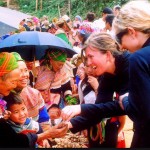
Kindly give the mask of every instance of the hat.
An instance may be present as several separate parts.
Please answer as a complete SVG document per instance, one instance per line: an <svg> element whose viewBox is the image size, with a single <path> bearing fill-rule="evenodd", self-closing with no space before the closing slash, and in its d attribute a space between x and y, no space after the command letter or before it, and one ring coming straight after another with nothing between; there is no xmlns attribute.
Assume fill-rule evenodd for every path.
<svg viewBox="0 0 150 150"><path fill-rule="evenodd" d="M59 25L63 24L65 21L65 19L64 21L61 17L61 19L57 20L56 24Z"/></svg>
<svg viewBox="0 0 150 150"><path fill-rule="evenodd" d="M5 52L1 52L0 55L0 77L4 75L5 74L9 73L10 72L18 67L18 64L13 54L11 53Z"/></svg>
<svg viewBox="0 0 150 150"><path fill-rule="evenodd" d="M113 14L113 12L111 8L105 7L102 12L105 14Z"/></svg>
<svg viewBox="0 0 150 150"><path fill-rule="evenodd" d="M76 18L81 22L82 22L82 18L78 15L74 17Z"/></svg>
<svg viewBox="0 0 150 150"><path fill-rule="evenodd" d="M69 16L65 15L61 17L63 18L62 19L66 21L66 22L70 21L70 20Z"/></svg>
<svg viewBox="0 0 150 150"><path fill-rule="evenodd" d="M65 62L67 57L67 53L65 51L56 49L55 49L48 51L48 56L55 61L58 61Z"/></svg>
<svg viewBox="0 0 150 150"><path fill-rule="evenodd" d="M58 20L58 18L54 17L52 20L53 23L56 23Z"/></svg>
<svg viewBox="0 0 150 150"><path fill-rule="evenodd" d="M24 61L20 55L21 54L19 54L16 52L12 52L12 53L14 56L17 62L18 61Z"/></svg>
<svg viewBox="0 0 150 150"><path fill-rule="evenodd" d="M28 18L26 22L29 22L33 24L33 23L32 19Z"/></svg>
<svg viewBox="0 0 150 150"><path fill-rule="evenodd" d="M32 21L33 19L33 22L38 23L39 21L40 20L36 17L33 17Z"/></svg>

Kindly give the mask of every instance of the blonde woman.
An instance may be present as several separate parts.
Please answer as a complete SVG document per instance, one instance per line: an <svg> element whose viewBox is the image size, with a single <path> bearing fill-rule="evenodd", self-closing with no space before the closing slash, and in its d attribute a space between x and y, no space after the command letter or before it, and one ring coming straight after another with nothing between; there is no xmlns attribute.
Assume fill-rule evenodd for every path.
<svg viewBox="0 0 150 150"><path fill-rule="evenodd" d="M125 95L121 96L120 99L122 101L121 105L123 109L127 112L128 116L133 120L134 124L134 134L132 143L131 147L150 147L150 141L149 143L150 135L150 110L149 112L150 104L150 98L149 94L150 88L150 3L145 0L139 1L132 1L126 4L121 10L119 14L115 19L113 23L113 28L116 34L116 36L123 48L128 49L133 53L129 60L129 74L130 80L129 97L125 97Z"/></svg>
<svg viewBox="0 0 150 150"><path fill-rule="evenodd" d="M129 49L133 53L129 59L129 95L127 98L127 94L120 96L120 105L122 109L124 109L125 113L131 118L134 123L134 134L132 142L130 147L150 147L150 141L149 143L150 135L150 110L149 112L150 104L150 98L149 94L150 88L150 2L143 0L139 1L131 1L122 7L120 12L113 22L113 28L115 31L116 36L123 48ZM91 116L97 115L97 117L105 117L122 114L119 105L115 101L110 103L105 104L93 105L86 106L82 105L81 106L77 105L75 106L76 108L70 112L64 111L63 118L67 120L73 116L81 113L88 121L92 119L87 113L92 112ZM72 123L74 127L73 121L71 121L70 128ZM71 108L65 108L70 109Z"/></svg>

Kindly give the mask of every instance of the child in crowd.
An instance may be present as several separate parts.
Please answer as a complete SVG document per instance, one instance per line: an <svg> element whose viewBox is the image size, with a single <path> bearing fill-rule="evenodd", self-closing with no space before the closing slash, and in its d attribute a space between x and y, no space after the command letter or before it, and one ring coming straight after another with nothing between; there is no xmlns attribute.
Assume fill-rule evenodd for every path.
<svg viewBox="0 0 150 150"><path fill-rule="evenodd" d="M43 132L42 128L40 127L39 123L33 120L31 119L33 118L28 118L28 112L26 106L21 98L17 93L11 92L9 95L4 98L6 100L7 104L6 103L7 110L11 112L10 116L8 120L8 122L14 130L18 133L25 133L23 134L32 133L36 133L38 134ZM43 140L38 143L35 143L35 147L41 147L46 148L50 147L48 142L47 140Z"/></svg>
<svg viewBox="0 0 150 150"><path fill-rule="evenodd" d="M52 104L48 109L47 111L50 117L50 122L51 126L55 126L55 125L60 123L62 120L61 116L60 118L61 114L61 108L60 110L59 105L55 104Z"/></svg>

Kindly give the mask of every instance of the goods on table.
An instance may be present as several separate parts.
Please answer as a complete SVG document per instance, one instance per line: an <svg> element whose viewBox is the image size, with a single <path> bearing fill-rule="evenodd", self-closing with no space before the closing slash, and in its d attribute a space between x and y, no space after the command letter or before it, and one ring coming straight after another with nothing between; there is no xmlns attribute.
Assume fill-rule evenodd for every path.
<svg viewBox="0 0 150 150"><path fill-rule="evenodd" d="M52 148L89 148L86 146L88 143L87 137L86 139L84 136L85 135L73 134L69 132L64 138L56 138L52 140L55 140L51 143L53 143Z"/></svg>

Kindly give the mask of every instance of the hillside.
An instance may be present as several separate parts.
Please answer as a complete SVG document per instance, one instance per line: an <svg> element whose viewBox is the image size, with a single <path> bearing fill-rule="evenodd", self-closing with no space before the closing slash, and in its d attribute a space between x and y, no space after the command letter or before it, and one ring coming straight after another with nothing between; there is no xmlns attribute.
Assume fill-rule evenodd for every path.
<svg viewBox="0 0 150 150"><path fill-rule="evenodd" d="M61 16L65 14L67 14L72 18L74 18L74 16L79 15L83 17L81 18L85 18L87 12L91 11L95 13L98 19L101 15L101 12L104 7L109 7L113 8L113 6L118 4L121 5L128 1L129 0L10 0L10 6L14 9L18 9L23 12L27 13L31 15L34 15L38 17L43 17L41 16L46 15L48 16L50 20L55 17L59 18L59 16ZM4 2L6 7L6 1L8 0L1 0L0 3L1 7L3 2ZM38 4L37 6L36 8L36 4ZM39 3L36 3L37 2Z"/></svg>

